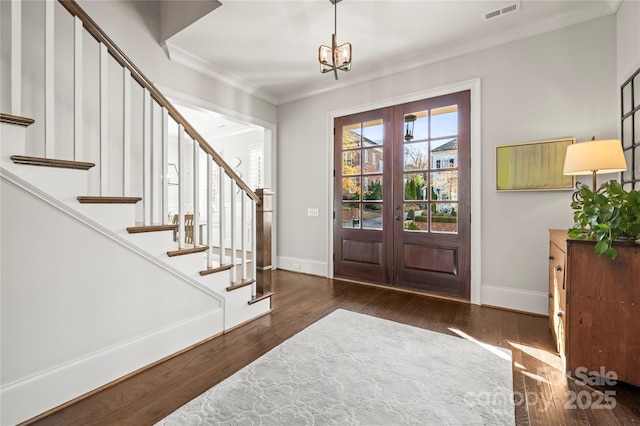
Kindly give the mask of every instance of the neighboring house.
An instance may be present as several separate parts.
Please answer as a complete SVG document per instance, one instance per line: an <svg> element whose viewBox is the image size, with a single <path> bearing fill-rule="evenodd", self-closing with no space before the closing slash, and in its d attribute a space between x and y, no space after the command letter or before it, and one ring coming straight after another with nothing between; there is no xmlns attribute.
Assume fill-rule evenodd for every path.
<svg viewBox="0 0 640 426"><path fill-rule="evenodd" d="M431 167L434 169L443 169L457 167L457 139L454 139L437 147L431 150L432 158L432 163Z"/></svg>
<svg viewBox="0 0 640 426"><path fill-rule="evenodd" d="M434 175L433 189L437 200L457 200L457 175L454 173L447 173L446 169L458 167L457 152L457 139L454 139L431 150L432 163L431 165L432 169L443 169L443 173Z"/></svg>

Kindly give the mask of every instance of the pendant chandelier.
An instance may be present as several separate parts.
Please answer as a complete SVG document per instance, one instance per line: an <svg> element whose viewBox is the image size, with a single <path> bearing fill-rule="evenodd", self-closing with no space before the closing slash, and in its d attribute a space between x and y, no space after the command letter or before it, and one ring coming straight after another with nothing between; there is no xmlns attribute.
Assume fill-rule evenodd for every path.
<svg viewBox="0 0 640 426"><path fill-rule="evenodd" d="M331 47L320 45L318 53L318 58L321 66L320 68L322 73L333 71L336 81L338 78L338 70L346 71L350 71L351 67L352 53L352 48L350 43L345 43L341 45L337 45L337 3L342 0L329 0L334 6L334 32L332 35L332 42Z"/></svg>

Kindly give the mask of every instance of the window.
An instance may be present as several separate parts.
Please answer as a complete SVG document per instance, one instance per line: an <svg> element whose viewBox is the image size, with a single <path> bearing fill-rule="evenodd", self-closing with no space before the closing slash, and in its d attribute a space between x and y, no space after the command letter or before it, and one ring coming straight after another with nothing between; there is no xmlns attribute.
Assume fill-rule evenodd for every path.
<svg viewBox="0 0 640 426"><path fill-rule="evenodd" d="M254 144L249 146L249 181L248 183L252 190L259 188L264 188L264 179L263 144Z"/></svg>
<svg viewBox="0 0 640 426"><path fill-rule="evenodd" d="M627 170L621 174L621 182L624 188L628 190L640 188L640 68L621 86L621 115L622 143L627 165Z"/></svg>

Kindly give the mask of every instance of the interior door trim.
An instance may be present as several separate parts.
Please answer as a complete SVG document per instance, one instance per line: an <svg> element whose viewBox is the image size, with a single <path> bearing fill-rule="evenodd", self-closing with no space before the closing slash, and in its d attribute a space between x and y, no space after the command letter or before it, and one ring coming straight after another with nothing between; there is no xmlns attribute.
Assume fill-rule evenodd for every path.
<svg viewBox="0 0 640 426"><path fill-rule="evenodd" d="M334 166L333 122L335 118L377 109L463 91L470 90L471 116L471 176L471 213L472 217L471 226L471 279L470 302L479 305L482 301L481 266L482 268L481 219L481 146L481 78L474 79L412 93L398 97L353 106L329 112L327 116L327 143L328 149L326 161L328 171L332 171ZM333 248L334 244L333 233L333 216L328 214L327 225L327 253L326 276L333 279ZM327 178L328 191L327 198L328 211L334 211L334 186L333 173L329 172Z"/></svg>

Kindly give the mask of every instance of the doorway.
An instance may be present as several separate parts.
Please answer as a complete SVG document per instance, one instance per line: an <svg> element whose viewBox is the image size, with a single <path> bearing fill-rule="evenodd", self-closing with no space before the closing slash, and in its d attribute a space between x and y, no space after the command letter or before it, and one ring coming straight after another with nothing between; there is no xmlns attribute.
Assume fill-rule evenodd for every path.
<svg viewBox="0 0 640 426"><path fill-rule="evenodd" d="M356 114L334 118L334 276L470 299L471 189L470 164L470 90Z"/></svg>

